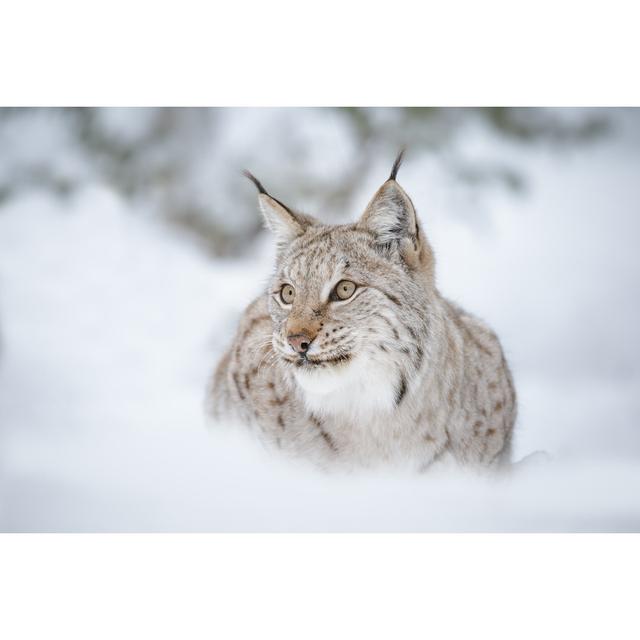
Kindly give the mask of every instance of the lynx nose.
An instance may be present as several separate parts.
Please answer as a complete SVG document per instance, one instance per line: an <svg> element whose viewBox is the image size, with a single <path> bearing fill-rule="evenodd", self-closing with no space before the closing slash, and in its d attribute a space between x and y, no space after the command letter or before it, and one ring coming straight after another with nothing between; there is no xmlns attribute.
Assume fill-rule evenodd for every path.
<svg viewBox="0 0 640 640"><path fill-rule="evenodd" d="M299 354L301 355L305 354L308 350L312 341L312 339L305 334L300 333L287 336L287 339L292 348Z"/></svg>

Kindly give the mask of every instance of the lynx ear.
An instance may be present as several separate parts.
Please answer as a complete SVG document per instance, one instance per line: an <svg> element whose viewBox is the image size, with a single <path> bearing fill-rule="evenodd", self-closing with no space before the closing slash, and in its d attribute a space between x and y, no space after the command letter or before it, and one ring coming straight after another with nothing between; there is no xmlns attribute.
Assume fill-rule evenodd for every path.
<svg viewBox="0 0 640 640"><path fill-rule="evenodd" d="M410 198L395 180L403 155L402 151L394 163L390 177L380 188L369 203L358 224L359 228L364 228L372 232L377 237L379 244L387 244L397 241L410 240L413 246L414 251L418 251L420 238L419 226L415 209Z"/></svg>
<svg viewBox="0 0 640 640"><path fill-rule="evenodd" d="M260 182L249 172L245 170L244 175L253 182L259 192L259 205L267 227L275 234L278 244L284 245L301 235L312 225L316 222L309 216L294 212L279 201L268 194Z"/></svg>

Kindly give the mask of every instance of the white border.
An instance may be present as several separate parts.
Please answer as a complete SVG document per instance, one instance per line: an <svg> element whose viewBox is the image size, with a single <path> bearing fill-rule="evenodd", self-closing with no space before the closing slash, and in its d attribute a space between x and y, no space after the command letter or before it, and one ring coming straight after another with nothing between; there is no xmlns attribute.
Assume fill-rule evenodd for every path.
<svg viewBox="0 0 640 640"><path fill-rule="evenodd" d="M320 638L581 638L637 639L640 625L637 613L637 577L640 573L640 537L632 535L416 535L412 534L256 535L5 535L0 538L0 637L12 640L27 638L119 638L279 638L311 639Z"/></svg>
<svg viewBox="0 0 640 640"><path fill-rule="evenodd" d="M108 4L73 0L23 0L3 6L0 45L0 105L225 105L232 106L317 105L445 105L543 105L627 106L640 104L637 62L639 44L637 3L613 0L607 2L540 0L533 2L452 0L435 2L408 0L357 2L330 0L315 4L289 0L229 2L163 2L114 0Z"/></svg>

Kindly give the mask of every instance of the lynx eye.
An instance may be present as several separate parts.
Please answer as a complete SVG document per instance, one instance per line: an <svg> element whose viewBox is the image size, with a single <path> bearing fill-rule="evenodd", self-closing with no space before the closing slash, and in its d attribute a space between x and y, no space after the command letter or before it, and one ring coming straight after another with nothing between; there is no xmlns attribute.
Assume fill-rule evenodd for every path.
<svg viewBox="0 0 640 640"><path fill-rule="evenodd" d="M356 284L350 281L346 280L341 280L336 286L334 290L335 299L346 300L350 298L354 293L356 289Z"/></svg>
<svg viewBox="0 0 640 640"><path fill-rule="evenodd" d="M283 303L288 304L292 304L295 297L295 291L292 285L288 284L284 284L280 291L280 297Z"/></svg>

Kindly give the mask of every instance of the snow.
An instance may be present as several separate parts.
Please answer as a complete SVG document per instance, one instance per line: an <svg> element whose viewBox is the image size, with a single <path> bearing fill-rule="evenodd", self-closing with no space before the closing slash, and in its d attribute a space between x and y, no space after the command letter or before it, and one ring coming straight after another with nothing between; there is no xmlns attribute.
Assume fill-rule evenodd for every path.
<svg viewBox="0 0 640 640"><path fill-rule="evenodd" d="M449 296L489 321L498 331L513 368L521 404L514 451L517 459L539 449L550 453L550 461L533 461L506 477L492 478L459 471L417 476L387 471L330 475L264 450L240 425L206 425L203 409L205 384L245 305L259 292L273 260L270 238L265 234L254 256L240 260L213 260L179 234L96 182L60 201L36 190L0 208L0 531L640 531L640 358L638 285L640 213L639 142L624 128L608 141L570 151L555 151L547 147L503 147L471 133L462 141L471 155L494 156L526 167L532 182L529 192L515 199L496 191L483 202L466 202L452 213L452 198L438 191L437 171L408 159L399 179L412 196L437 255L439 287Z"/></svg>

